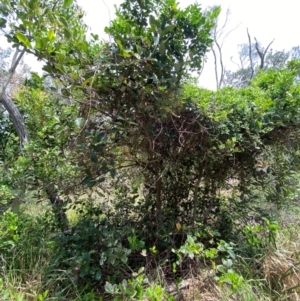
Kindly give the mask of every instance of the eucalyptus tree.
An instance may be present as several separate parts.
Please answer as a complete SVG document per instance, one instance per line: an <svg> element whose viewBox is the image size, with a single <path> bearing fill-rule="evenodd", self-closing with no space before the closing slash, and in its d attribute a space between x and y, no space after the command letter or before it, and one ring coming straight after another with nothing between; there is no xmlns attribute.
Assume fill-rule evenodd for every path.
<svg viewBox="0 0 300 301"><path fill-rule="evenodd" d="M273 41L265 47L260 44L256 38L254 43L248 33L249 42L238 46L238 58L236 59L231 58L232 62L236 65L236 70L230 70L228 69L224 71L223 82L223 86L227 86L240 87L248 85L255 75L260 71L270 69L277 69L284 68L289 60L297 59L300 58L299 47L293 47L289 50L275 50L270 47Z"/></svg>

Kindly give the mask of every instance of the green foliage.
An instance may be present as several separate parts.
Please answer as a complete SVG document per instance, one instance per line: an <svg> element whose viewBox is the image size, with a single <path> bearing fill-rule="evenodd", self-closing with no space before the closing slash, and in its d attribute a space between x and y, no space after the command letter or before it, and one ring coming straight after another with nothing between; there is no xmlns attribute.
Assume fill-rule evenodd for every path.
<svg viewBox="0 0 300 301"><path fill-rule="evenodd" d="M1 297L3 301L12 301L10 300L23 301L24 299L24 297L22 293L13 292L8 289L4 288L3 281L2 277L1 279L0 277L0 291Z"/></svg>
<svg viewBox="0 0 300 301"><path fill-rule="evenodd" d="M2 213L7 210L8 207L11 203L12 198L13 200L13 193L12 191L7 184L7 183L0 185L0 212Z"/></svg>
<svg viewBox="0 0 300 301"><path fill-rule="evenodd" d="M252 253L259 257L266 249L270 249L271 245L276 247L276 236L280 228L277 222L271 221L266 218L263 218L263 224L257 224L253 226L247 225L243 230L243 234L245 237L250 248Z"/></svg>
<svg viewBox="0 0 300 301"><path fill-rule="evenodd" d="M48 272L51 268L51 261L54 248L54 242L51 238L53 226L53 220L52 215L35 217L22 213L17 214L8 211L0 217L0 248L1 258L0 287L1 297L5 300L27 300L26 293L30 292L37 295L37 300L45 300L49 292L43 289L40 282L47 278ZM35 279L35 285L32 285L32 278L38 276L39 279ZM21 287L25 287L24 291Z"/></svg>
<svg viewBox="0 0 300 301"><path fill-rule="evenodd" d="M217 277L218 282L222 284L224 283L230 285L232 290L234 293L240 290L241 290L242 287L245 286L244 278L236 272L234 270L230 269L231 265L231 262L229 265L228 261L224 261L223 264L228 270L226 271L222 269L219 269L221 276Z"/></svg>
<svg viewBox="0 0 300 301"><path fill-rule="evenodd" d="M138 272L133 278L128 280L124 280L118 284L112 284L106 281L105 288L106 292L114 296L118 296L113 299L114 301L129 300L145 300L146 297L150 301L155 301L174 300L174 298L165 292L161 286L153 283L145 289L145 285L149 283L148 279L143 275L143 267Z"/></svg>
<svg viewBox="0 0 300 301"><path fill-rule="evenodd" d="M194 259L195 255L197 257L201 257L204 253L204 247L202 243L198 242L196 242L196 237L195 237L188 235L185 244L184 244L177 250L173 250L173 252L175 252L179 258L179 259L176 263L176 264L180 264L182 260L181 255L185 257L189 257L190 259Z"/></svg>
<svg viewBox="0 0 300 301"><path fill-rule="evenodd" d="M119 229L115 229L115 224L105 218L101 218L97 215L95 216L96 210L92 207L83 208L82 205L79 210L85 213L83 217L78 220L77 224L73 226L71 232L63 233L57 236L56 243L57 243L56 262L57 268L62 268L70 270L73 274L79 276L79 281L83 286L90 281L104 283L102 282L110 278L112 282L119 279L123 272L128 269L128 259L132 251L136 251L137 245L131 245L132 249L128 245L127 238L135 237L133 230L128 227L123 227Z"/></svg>
<svg viewBox="0 0 300 301"><path fill-rule="evenodd" d="M137 250L135 249L139 250L144 248L145 244L145 242L141 240L138 239L137 235L132 235L134 236L129 236L128 239L129 245L131 250Z"/></svg>
<svg viewBox="0 0 300 301"><path fill-rule="evenodd" d="M249 85L253 77L253 75L257 75L261 70L276 70L284 68L291 60L300 59L300 46L293 47L289 50L274 51L273 49L263 49L260 44L252 43L251 48L251 59L249 52L249 44L243 44L239 45L239 61L243 62L236 71L230 70L225 70L224 76L223 81L224 79L223 85L226 86L240 87L244 87ZM260 56L257 49L262 53L265 52L265 54L263 58ZM263 61L263 68L261 69L262 63Z"/></svg>
<svg viewBox="0 0 300 301"><path fill-rule="evenodd" d="M60 70L61 73L65 72L57 66L52 66L54 56L61 61L68 60L67 65L74 65L75 60L72 55L68 56L71 47L75 49L79 48L81 53L86 52L87 47L87 43L84 38L87 27L81 21L82 13L78 6L70 0L64 1L45 0L43 1L27 0L17 1L8 1L4 0L1 7L0 14L2 22L0 23L1 27L6 29L6 37L13 47L24 46L27 52L33 53L39 58L47 58L48 61L44 67L50 73L55 70Z"/></svg>
<svg viewBox="0 0 300 301"><path fill-rule="evenodd" d="M218 246L218 251L222 254L221 259L222 263L215 266L216 272L214 279L218 281L221 284L225 284L229 285L233 293L238 291L245 287L245 281L242 275L241 275L233 269L234 260L236 260L236 256L234 248L234 244L225 242L221 240Z"/></svg>
<svg viewBox="0 0 300 301"><path fill-rule="evenodd" d="M222 240L219 241L216 248L206 248L203 244L199 242L196 236L188 235L186 241L180 248L176 250L172 250L177 256L177 260L173 264L173 270L174 274L177 270L177 267L183 264L188 258L194 260L193 265L196 268L197 265L199 265L199 260L209 260L212 264L212 266L215 271L214 279L221 284L225 284L229 285L233 293L237 292L239 290L244 287L246 283L242 275L237 272L233 269L234 263L236 259L236 246L232 243L228 243ZM216 262L221 260L221 264L216 264ZM195 233L199 236L199 234Z"/></svg>
<svg viewBox="0 0 300 301"><path fill-rule="evenodd" d="M296 159L298 151L296 140L298 133L297 127L299 123L298 100L299 96L296 75L294 71L285 69L277 71L271 70L260 74L253 80L253 84L249 87L240 89L225 88L215 92L208 91L187 85L184 94L184 98L191 102L196 103L201 112L211 118L209 123L202 122L202 126L209 129L208 138L202 138L202 157L206 156L208 160L207 178L212 178L225 188L231 178L235 178L238 174L239 182L236 192L242 197L250 193L249 189L252 184L258 189L263 189L262 193L271 201L280 203L285 198L280 199L279 194L275 195L279 191L278 186L292 189L292 185L288 187L288 182L292 183L294 173L298 168L296 164L291 167L291 163ZM269 184L277 180L285 182L275 187ZM287 197L289 193L280 195Z"/></svg>
<svg viewBox="0 0 300 301"><path fill-rule="evenodd" d="M68 145L76 135L77 127L75 123L75 119L78 113L77 109L75 105L66 104L64 100L54 97L40 89L22 88L16 95L16 102L24 112L26 112L27 117L26 124L31 134L31 142L25 146L23 156L18 158L14 171L14 176L17 177L23 176L23 181L27 182L27 188L36 188L37 180L45 184L47 189L51 184L56 186L60 190L66 190L73 184L76 177L74 158L68 150Z"/></svg>
<svg viewBox="0 0 300 301"><path fill-rule="evenodd" d="M1 221L0 249L2 254L8 254L14 249L19 238L18 231L18 219L17 215L11 212L7 212L2 216Z"/></svg>
<svg viewBox="0 0 300 301"><path fill-rule="evenodd" d="M19 215L9 211L2 215L0 223L1 225L1 253L6 261L9 262L20 251L23 257L15 260L16 266L13 268L17 268L17 260L22 261L22 265L31 264L33 263L30 258L31 254L36 254L46 245L51 248L54 243L48 240L48 236L50 233L49 225L51 225L51 214L49 217L43 216L35 218L29 216L25 214ZM23 254L22 253L27 250L31 250L32 253ZM34 232L31 230L35 228ZM29 262L26 262L27 258Z"/></svg>
<svg viewBox="0 0 300 301"><path fill-rule="evenodd" d="M118 48L118 54L126 58L136 55L137 59L144 60L149 60L152 71L146 79L151 81L159 85L166 85L175 88L187 71L200 71L203 57L207 49L212 42L210 38L210 32L220 11L219 7L205 14L203 13L199 4L190 5L185 9L180 9L175 0L140 1L130 0L126 0L116 12L117 18L111 23L110 27L106 27L106 32L113 36Z"/></svg>
<svg viewBox="0 0 300 301"><path fill-rule="evenodd" d="M21 153L18 152L19 144L17 140L11 141L11 144L7 144L3 151L6 155L4 169L6 172L1 174L1 181L3 189L12 191L6 196L11 198L16 196L24 201L24 195L30 191L35 191L30 197L40 198L45 196L45 190L54 187L58 192L67 194L81 180L80 170L78 168L78 155L75 150L71 153L70 144L78 135L81 129L77 126L75 121L78 114L78 109L76 105L67 103L61 98L46 92L42 85L42 79L35 75L30 83L36 88L26 87L20 88L14 95L15 101L22 111L26 112L26 124L31 136L31 141L25 145ZM9 156L13 149L17 150Z"/></svg>
<svg viewBox="0 0 300 301"><path fill-rule="evenodd" d="M23 48L45 62L46 75L41 77L33 73L24 86L14 93L14 100L24 115L31 141L20 150L9 119L4 114L0 121L1 168L0 187L1 203L7 203L20 192L34 191L33 199L40 198L39 189L55 191L54 203L60 201L57 214L61 212L70 193L75 201L69 206L78 213L78 219L69 228L59 232L53 213L38 218L6 212L0 220L0 249L6 262L13 262L7 269L33 269L38 258L47 258L52 281L58 275L53 290L40 290L37 295L40 300L68 291L66 295L75 288L82 291L83 301L96 299L103 288L116 300L173 300L161 287L148 281L149 273L158 267L168 279L181 278L185 269L193 264L195 273L200 264L212 263L217 282L227 284L234 294L244 287L246 279L236 268L238 249L231 241L241 239L251 254L262 254L274 244L278 226L268 214L267 202L281 206L295 196L294 188L299 170L299 134L300 110L299 61L292 61L266 71L259 72L248 86L238 89L229 86L214 92L199 88L190 77L192 71L200 71L205 54L212 42L210 35L220 11L219 7L205 13L197 3L181 9L174 0L127 0L117 9L116 17L105 30L111 37L110 42L100 42L97 34L87 38L87 27L82 22L82 11L73 0L13 0L3 0L0 10L0 23L13 47ZM86 188L101 192L98 200L77 198L76 193L86 194ZM95 288L95 293L86 291L86 287ZM21 275L22 283L26 283L26 275ZM146 268L133 275L142 265Z"/></svg>

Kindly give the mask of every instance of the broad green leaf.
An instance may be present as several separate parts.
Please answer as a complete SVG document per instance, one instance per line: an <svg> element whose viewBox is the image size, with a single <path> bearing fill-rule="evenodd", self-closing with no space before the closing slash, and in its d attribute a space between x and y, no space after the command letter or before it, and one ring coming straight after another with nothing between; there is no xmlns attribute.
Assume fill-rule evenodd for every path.
<svg viewBox="0 0 300 301"><path fill-rule="evenodd" d="M97 182L100 183L104 182L105 181L105 177L100 177L102 178L99 178Z"/></svg>
<svg viewBox="0 0 300 301"><path fill-rule="evenodd" d="M150 15L149 18L149 22L151 27L153 27L157 26L157 21L153 15Z"/></svg>
<svg viewBox="0 0 300 301"><path fill-rule="evenodd" d="M184 64L183 62L178 62L180 63L176 63L175 66L174 64L175 70L177 73L181 71Z"/></svg>
<svg viewBox="0 0 300 301"><path fill-rule="evenodd" d="M114 178L116 174L116 170L114 169L110 169L110 174L112 178Z"/></svg>
<svg viewBox="0 0 300 301"><path fill-rule="evenodd" d="M65 29L64 32L65 38L67 39L71 38L71 34L69 30Z"/></svg>
<svg viewBox="0 0 300 301"><path fill-rule="evenodd" d="M7 17L5 16L8 16L9 13L7 8L4 4L0 4L0 12L3 16Z"/></svg>
<svg viewBox="0 0 300 301"><path fill-rule="evenodd" d="M0 28L5 28L6 26L6 19L2 18L0 18Z"/></svg>
<svg viewBox="0 0 300 301"><path fill-rule="evenodd" d="M83 41L81 44L81 50L84 50L82 51L87 52L88 50L89 45L88 44L86 41Z"/></svg>
<svg viewBox="0 0 300 301"><path fill-rule="evenodd" d="M221 11L221 7L219 6L217 6L217 7L213 9L212 14L211 13L212 18L216 19L219 15Z"/></svg>
<svg viewBox="0 0 300 301"><path fill-rule="evenodd" d="M111 283L107 282L106 281L105 287L104 287L106 292L110 294L114 294L118 292L118 290L117 285L112 285Z"/></svg>
<svg viewBox="0 0 300 301"><path fill-rule="evenodd" d="M56 69L49 65L45 65L45 67L44 65L42 69L47 72L50 73L55 73Z"/></svg>
<svg viewBox="0 0 300 301"><path fill-rule="evenodd" d="M68 27L68 24L64 17L60 16L59 19L60 22L66 27Z"/></svg>
<svg viewBox="0 0 300 301"><path fill-rule="evenodd" d="M95 41L99 40L99 35L91 33L91 35Z"/></svg>
<svg viewBox="0 0 300 301"><path fill-rule="evenodd" d="M168 25L164 30L163 32L164 34L170 32L171 32L175 29L175 25Z"/></svg>
<svg viewBox="0 0 300 301"><path fill-rule="evenodd" d="M193 49L190 49L189 52L189 56L192 60L195 54Z"/></svg>
<svg viewBox="0 0 300 301"><path fill-rule="evenodd" d="M142 267L140 269L139 267L138 274L139 274L143 273L145 269L146 268Z"/></svg>
<svg viewBox="0 0 300 301"><path fill-rule="evenodd" d="M66 8L70 7L73 2L73 0L64 0L64 2L63 7Z"/></svg>
<svg viewBox="0 0 300 301"><path fill-rule="evenodd" d="M117 43L121 53L122 55L124 53L124 49L121 41L120 40L116 40L116 44Z"/></svg>
<svg viewBox="0 0 300 301"><path fill-rule="evenodd" d="M99 269L96 273L95 278L96 280L100 280L102 276L102 275L100 270Z"/></svg>
<svg viewBox="0 0 300 301"><path fill-rule="evenodd" d="M159 49L160 54L163 55L165 54L166 50L166 45L165 47L166 41L162 41L160 44Z"/></svg>
<svg viewBox="0 0 300 301"><path fill-rule="evenodd" d="M91 188L96 184L94 180L89 176L88 176L83 179L81 184L84 185L85 185L90 188Z"/></svg>
<svg viewBox="0 0 300 301"><path fill-rule="evenodd" d="M49 13L48 16L48 18L51 23L55 23L56 22L56 18L54 14L53 13Z"/></svg>
<svg viewBox="0 0 300 301"><path fill-rule="evenodd" d="M44 49L45 45L46 47L47 41L46 42L47 38L42 38L40 39L36 39L35 42L35 48L38 49Z"/></svg>
<svg viewBox="0 0 300 301"><path fill-rule="evenodd" d="M37 0L31 0L30 2L29 0L28 6L32 11L34 9L37 2Z"/></svg>
<svg viewBox="0 0 300 301"><path fill-rule="evenodd" d="M44 80L43 76L40 77L38 74L39 73L33 72L31 72L31 73L32 80L33 78L35 82L41 85L42 85L42 84Z"/></svg>
<svg viewBox="0 0 300 301"><path fill-rule="evenodd" d="M98 162L98 158L96 153L94 152L92 153L90 158L93 163L97 163Z"/></svg>
<svg viewBox="0 0 300 301"><path fill-rule="evenodd" d="M140 45L136 45L136 50L138 54L142 54L142 49Z"/></svg>
<svg viewBox="0 0 300 301"><path fill-rule="evenodd" d="M30 42L26 36L22 33L18 32L17 34L16 32L16 36L19 41L20 42L24 44L24 46L29 47L27 48L31 48L31 46Z"/></svg>
<svg viewBox="0 0 300 301"><path fill-rule="evenodd" d="M48 38L50 42L51 40L51 42L55 40L55 33L53 29L51 28L48 32Z"/></svg>

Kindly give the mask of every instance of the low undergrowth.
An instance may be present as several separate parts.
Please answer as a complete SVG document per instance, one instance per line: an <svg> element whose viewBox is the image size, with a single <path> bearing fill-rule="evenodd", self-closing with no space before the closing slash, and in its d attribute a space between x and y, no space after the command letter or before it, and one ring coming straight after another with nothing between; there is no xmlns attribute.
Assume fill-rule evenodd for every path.
<svg viewBox="0 0 300 301"><path fill-rule="evenodd" d="M199 223L191 227L178 223L164 228L154 233L147 232L145 225L136 223L132 220L123 221L117 211L105 216L101 210L95 214L95 208L90 211L87 207L81 214L77 213L77 219L69 230L61 233L54 216L48 210L42 215L35 215L22 211L17 214L9 211L0 218L0 251L1 257L0 282L1 300L83 300L87 301L100 300L148 300L152 301L175 300L298 300L300 285L300 261L299 256L300 238L298 225L287 223L284 217L288 213L291 220L296 219L297 212L294 208L280 212L279 222L264 218L260 222L236 226L234 237L227 241L223 240L218 231Z"/></svg>

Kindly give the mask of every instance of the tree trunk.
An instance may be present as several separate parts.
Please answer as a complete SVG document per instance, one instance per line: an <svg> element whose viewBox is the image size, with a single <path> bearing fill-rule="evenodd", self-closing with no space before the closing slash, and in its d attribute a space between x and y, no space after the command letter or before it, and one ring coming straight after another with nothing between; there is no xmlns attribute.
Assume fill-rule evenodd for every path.
<svg viewBox="0 0 300 301"><path fill-rule="evenodd" d="M10 98L3 93L3 94L0 99L0 101L3 105L9 114L12 120L15 129L18 135L20 142L21 147L25 144L29 142L29 140L30 140L28 131L27 131L23 116L21 114L18 108Z"/></svg>
<svg viewBox="0 0 300 301"><path fill-rule="evenodd" d="M5 79L0 87L0 101L3 105L9 114L12 120L15 129L18 135L20 141L20 145L21 149L25 144L29 142L30 138L25 123L24 119L19 109L11 99L5 92L15 72L17 67L21 60L26 50L25 46L22 50L17 47L12 60L11 66ZM51 188L46 190L46 192L52 205L53 211L57 219L59 225L62 231L65 231L69 226L67 217L64 210L63 205L63 201L58 195L55 189Z"/></svg>
<svg viewBox="0 0 300 301"><path fill-rule="evenodd" d="M67 216L65 212L63 201L59 196L56 190L51 187L46 189L46 192L50 201L52 205L53 212L57 220L59 228L60 228L62 232L66 231L69 227L69 222Z"/></svg>
<svg viewBox="0 0 300 301"><path fill-rule="evenodd" d="M23 117L20 112L18 108L10 98L5 93L8 86L12 79L17 67L25 53L26 49L25 47L21 50L17 47L12 60L11 66L6 77L3 82L0 88L0 101L8 112L13 122L16 131L19 137L21 148L25 143L29 142L29 135L27 130L25 124Z"/></svg>

